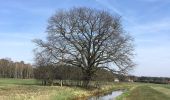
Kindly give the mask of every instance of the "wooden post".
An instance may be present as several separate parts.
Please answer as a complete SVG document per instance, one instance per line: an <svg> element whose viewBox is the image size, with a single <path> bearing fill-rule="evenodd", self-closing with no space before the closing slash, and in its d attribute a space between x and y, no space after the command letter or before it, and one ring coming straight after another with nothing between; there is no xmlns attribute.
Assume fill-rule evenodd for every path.
<svg viewBox="0 0 170 100"><path fill-rule="evenodd" d="M62 88L62 80L60 80L60 84Z"/></svg>

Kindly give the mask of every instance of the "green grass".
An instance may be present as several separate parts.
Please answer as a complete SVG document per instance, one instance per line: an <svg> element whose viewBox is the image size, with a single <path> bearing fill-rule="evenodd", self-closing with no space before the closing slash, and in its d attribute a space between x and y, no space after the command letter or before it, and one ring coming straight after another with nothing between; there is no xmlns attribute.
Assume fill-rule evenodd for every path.
<svg viewBox="0 0 170 100"><path fill-rule="evenodd" d="M116 90L125 89L126 92L125 92L120 96L116 99L119 100L170 100L170 85L155 84L141 83L108 83L105 85L103 85L99 88L101 89L86 89L78 87L72 87L62 86L64 87L56 86L41 86L40 84L41 82L34 79L6 79L0 78L0 100L68 100L73 99L80 100L84 99L85 100L90 96L97 94L102 94L111 91Z"/></svg>
<svg viewBox="0 0 170 100"><path fill-rule="evenodd" d="M102 93L113 90L128 88L131 86L130 84L118 83L115 84L111 83L107 85L102 85L100 89L86 89L78 87L72 87L62 86L64 87L56 86L43 86L39 85L40 83L41 82L34 79L5 79L1 78L0 81L0 100L63 100L78 99L82 98L85 99L88 97L98 93Z"/></svg>
<svg viewBox="0 0 170 100"><path fill-rule="evenodd" d="M39 83L41 82L34 79L5 79L1 78L0 81L0 100L57 100L69 100L69 99L74 97L77 96L74 92L76 91L82 94L85 90L75 87L71 87L73 88L62 86L64 87L56 86L41 86Z"/></svg>
<svg viewBox="0 0 170 100"><path fill-rule="evenodd" d="M131 90L123 94L123 96L121 96L117 99L120 100L170 100L170 97L166 94L160 91L160 89L154 89L151 87L150 86L156 87L158 85L151 84L153 85L149 84L140 84L142 85L138 86ZM164 91L163 89L162 91Z"/></svg>
<svg viewBox="0 0 170 100"><path fill-rule="evenodd" d="M38 81L34 79L19 79L5 78L0 78L0 85L35 85L40 84L40 81Z"/></svg>

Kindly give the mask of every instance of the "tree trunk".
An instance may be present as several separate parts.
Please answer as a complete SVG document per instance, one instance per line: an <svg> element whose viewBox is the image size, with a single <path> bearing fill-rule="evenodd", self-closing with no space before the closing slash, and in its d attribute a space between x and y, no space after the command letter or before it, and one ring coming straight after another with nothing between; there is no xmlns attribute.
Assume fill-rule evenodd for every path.
<svg viewBox="0 0 170 100"><path fill-rule="evenodd" d="M47 84L47 80L43 80L42 83L45 87Z"/></svg>
<svg viewBox="0 0 170 100"><path fill-rule="evenodd" d="M54 84L52 80L51 85L52 87Z"/></svg>
<svg viewBox="0 0 170 100"><path fill-rule="evenodd" d="M90 80L83 80L83 87L87 88L89 84Z"/></svg>
<svg viewBox="0 0 170 100"><path fill-rule="evenodd" d="M82 83L83 87L88 88L88 86L92 76L88 73L84 73L83 81L83 85Z"/></svg>
<svg viewBox="0 0 170 100"><path fill-rule="evenodd" d="M50 84L50 86L53 86L53 79L49 79L48 81Z"/></svg>

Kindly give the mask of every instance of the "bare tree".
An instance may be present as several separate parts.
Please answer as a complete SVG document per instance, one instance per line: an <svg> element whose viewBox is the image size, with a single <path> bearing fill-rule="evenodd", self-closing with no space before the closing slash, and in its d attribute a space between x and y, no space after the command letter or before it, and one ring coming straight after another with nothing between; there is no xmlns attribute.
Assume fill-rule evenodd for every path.
<svg viewBox="0 0 170 100"><path fill-rule="evenodd" d="M45 57L47 57L50 63L56 64L60 62L68 65L72 65L81 68L84 76L84 81L83 86L87 86L92 77L97 70L102 68L110 70L114 72L126 73L135 66L132 60L133 56L133 50L134 52L132 41L133 43L131 36L124 31L121 24L120 17L115 15L112 15L106 11L104 11L88 8L74 8L67 11L60 11L58 12L50 18L49 23L47 28L48 36L46 41L38 40L33 41L39 46L37 53L45 53Z"/></svg>

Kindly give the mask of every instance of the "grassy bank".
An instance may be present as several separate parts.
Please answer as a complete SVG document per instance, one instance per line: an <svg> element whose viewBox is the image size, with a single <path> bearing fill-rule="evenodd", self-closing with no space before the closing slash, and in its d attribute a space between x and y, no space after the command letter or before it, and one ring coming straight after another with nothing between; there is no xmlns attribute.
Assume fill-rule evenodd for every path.
<svg viewBox="0 0 170 100"><path fill-rule="evenodd" d="M133 87L127 91L122 95L117 98L117 100L170 100L170 85L165 84L161 85L155 84L145 84L141 83Z"/></svg>
<svg viewBox="0 0 170 100"><path fill-rule="evenodd" d="M126 100L136 100L138 97L138 100L169 100L170 98L164 94L159 92L160 91L157 91L148 86L140 86L138 87L131 92L130 95L129 94L126 98Z"/></svg>
<svg viewBox="0 0 170 100"><path fill-rule="evenodd" d="M129 88L133 85L129 84L121 83L114 83L116 84L111 83L107 85L103 85L98 89L86 89L78 87L72 87L62 86L64 87L56 86L43 86L39 85L40 83L41 82L33 79L5 79L1 78L0 81L0 100L61 100L80 99L87 99L87 97L94 95L101 94L114 90Z"/></svg>
<svg viewBox="0 0 170 100"><path fill-rule="evenodd" d="M0 79L0 100L73 100L85 100L89 97L93 95L98 95L102 94L115 90L127 90L123 94L116 99L119 100L170 100L170 85L151 84L139 83L110 83L106 85L101 85L99 89L94 88L92 89L86 89L78 87L74 87L62 86L64 87L56 86L41 86L40 83L42 82L32 79Z"/></svg>

